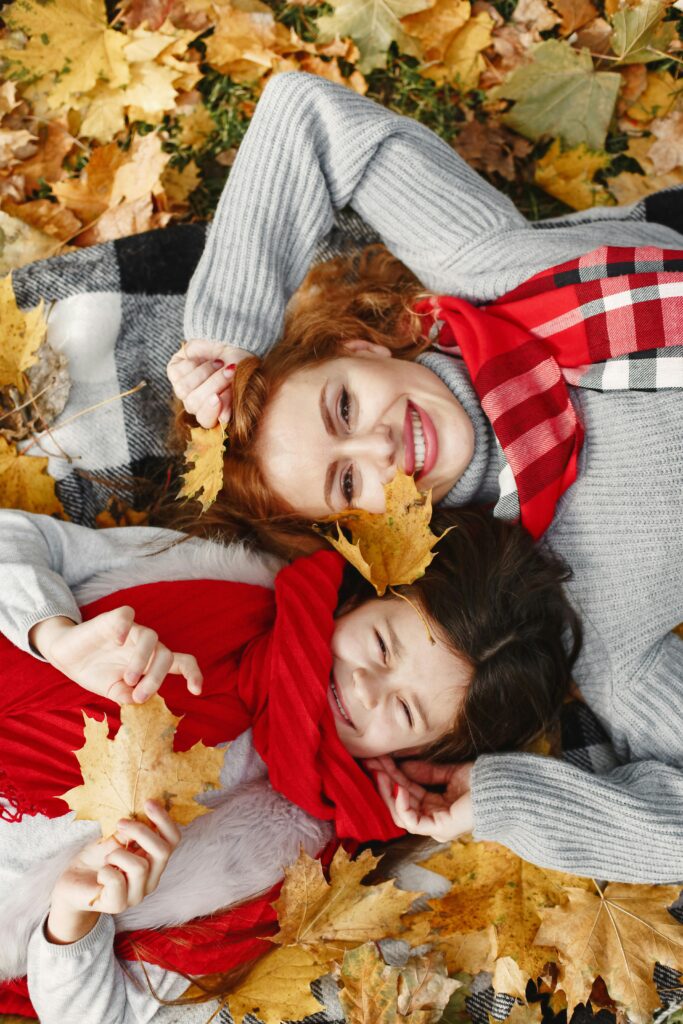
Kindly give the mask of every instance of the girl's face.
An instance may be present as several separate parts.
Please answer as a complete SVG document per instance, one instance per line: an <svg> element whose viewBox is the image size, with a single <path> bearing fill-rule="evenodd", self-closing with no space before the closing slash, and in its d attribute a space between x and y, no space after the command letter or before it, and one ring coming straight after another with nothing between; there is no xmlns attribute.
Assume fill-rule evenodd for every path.
<svg viewBox="0 0 683 1024"><path fill-rule="evenodd" d="M349 354L295 372L284 382L269 403L259 431L258 456L268 486L300 514L313 520L352 507L379 513L384 510L384 487L399 469L414 475L421 490L432 489L434 503L442 499L466 469L473 455L474 431L467 414L445 385L431 370L417 363L394 359L387 348L360 340L347 343Z"/></svg>
<svg viewBox="0 0 683 1024"><path fill-rule="evenodd" d="M431 643L424 624L416 611L408 602L397 597L369 600L338 618L332 640L333 667L327 695L339 737L346 749L357 759L392 754L418 753L441 738L452 728L471 677L471 670L464 660L448 650L442 642Z"/></svg>

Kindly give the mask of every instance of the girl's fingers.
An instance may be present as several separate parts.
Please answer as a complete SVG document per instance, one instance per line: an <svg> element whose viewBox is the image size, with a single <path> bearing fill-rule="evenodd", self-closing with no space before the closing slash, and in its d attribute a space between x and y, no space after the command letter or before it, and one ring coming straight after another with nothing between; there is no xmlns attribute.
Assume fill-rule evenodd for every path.
<svg viewBox="0 0 683 1024"><path fill-rule="evenodd" d="M404 774L414 782L424 785L446 785L450 780L454 769L454 765L430 763L420 760L407 760L400 763Z"/></svg>
<svg viewBox="0 0 683 1024"><path fill-rule="evenodd" d="M179 827L173 820L163 806L161 806L157 801L149 800L145 804L145 811L163 839L173 848L180 842L181 834Z"/></svg>
<svg viewBox="0 0 683 1024"><path fill-rule="evenodd" d="M172 652L172 664L168 670L168 674L175 674L183 676L186 680L188 685L188 690L193 694L198 695L202 693L203 676L195 657L189 654Z"/></svg>
<svg viewBox="0 0 683 1024"><path fill-rule="evenodd" d="M125 875L127 886L127 906L137 906L143 899L147 892L147 883L150 872L150 863L145 856L138 855L124 848L120 848L108 855L107 864L116 868Z"/></svg>
<svg viewBox="0 0 683 1024"><path fill-rule="evenodd" d="M127 907L127 884L126 877L121 871L110 865L104 865L97 873L97 882L101 887L99 895L92 901L89 909L112 914L120 913Z"/></svg>
<svg viewBox="0 0 683 1024"><path fill-rule="evenodd" d="M170 856L180 839L180 832L177 826L170 818L164 809L149 800L146 805L146 812L159 832L140 822L128 821L119 825L119 831L134 840L147 855L149 864L149 871L146 881L145 895L151 893L157 886Z"/></svg>
<svg viewBox="0 0 683 1024"><path fill-rule="evenodd" d="M147 668L158 644L158 634L153 630L136 624L131 628L129 639L132 645L129 661L122 679L131 686L136 685Z"/></svg>
<svg viewBox="0 0 683 1024"><path fill-rule="evenodd" d="M112 637L117 643L121 645L125 644L134 623L134 609L129 606L122 606L99 616L100 626L106 636Z"/></svg>
<svg viewBox="0 0 683 1024"><path fill-rule="evenodd" d="M158 643L147 666L144 674L132 692L134 703L142 703L158 691L169 672L173 662L173 654L162 644Z"/></svg>

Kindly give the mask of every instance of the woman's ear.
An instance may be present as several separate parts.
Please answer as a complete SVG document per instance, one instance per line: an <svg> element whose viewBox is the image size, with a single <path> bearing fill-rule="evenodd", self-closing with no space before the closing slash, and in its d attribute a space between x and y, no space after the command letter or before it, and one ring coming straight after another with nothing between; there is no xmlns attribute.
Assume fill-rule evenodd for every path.
<svg viewBox="0 0 683 1024"><path fill-rule="evenodd" d="M381 358L391 358L392 354L391 350L386 346L363 339L352 339L345 342L343 346L345 351L354 355L368 355Z"/></svg>

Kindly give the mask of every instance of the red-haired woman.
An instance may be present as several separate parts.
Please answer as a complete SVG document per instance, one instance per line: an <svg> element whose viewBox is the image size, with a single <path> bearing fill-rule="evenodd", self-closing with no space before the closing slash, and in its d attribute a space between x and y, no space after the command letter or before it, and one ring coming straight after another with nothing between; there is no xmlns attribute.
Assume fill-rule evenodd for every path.
<svg viewBox="0 0 683 1024"><path fill-rule="evenodd" d="M669 631L683 618L683 486L681 372L683 265L680 234L667 226L628 219L632 211L601 209L549 225L529 223L429 130L327 82L301 74L284 74L268 84L239 154L189 294L185 324L190 343L168 366L176 393L204 426L229 418L234 394L224 491L209 524L252 531L265 544L286 545L311 519L352 506L381 509L384 484L400 466L444 504L491 503L497 516L519 518L535 536L542 535L575 568L572 596L587 621L588 640L575 674L583 695L607 729L623 765L601 776L532 755L481 756L471 772L472 820L459 798L449 811L449 836L475 825L478 837L499 839L532 861L577 873L653 881L683 874L681 740L683 642ZM412 274L386 254L354 258L318 272L289 311L283 346L268 351L281 331L286 303L305 276L316 243L347 203L357 211ZM410 819L415 830L436 829L433 819Z"/></svg>

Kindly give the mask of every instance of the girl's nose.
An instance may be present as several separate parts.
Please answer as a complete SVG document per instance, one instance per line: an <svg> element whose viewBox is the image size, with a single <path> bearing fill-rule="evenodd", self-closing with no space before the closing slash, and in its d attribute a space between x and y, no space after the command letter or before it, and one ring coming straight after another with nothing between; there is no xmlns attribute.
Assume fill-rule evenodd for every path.
<svg viewBox="0 0 683 1024"><path fill-rule="evenodd" d="M358 699L365 709L369 711L373 710L377 706L378 700L378 690L370 673L365 668L356 668L353 673L352 678L356 695Z"/></svg>

